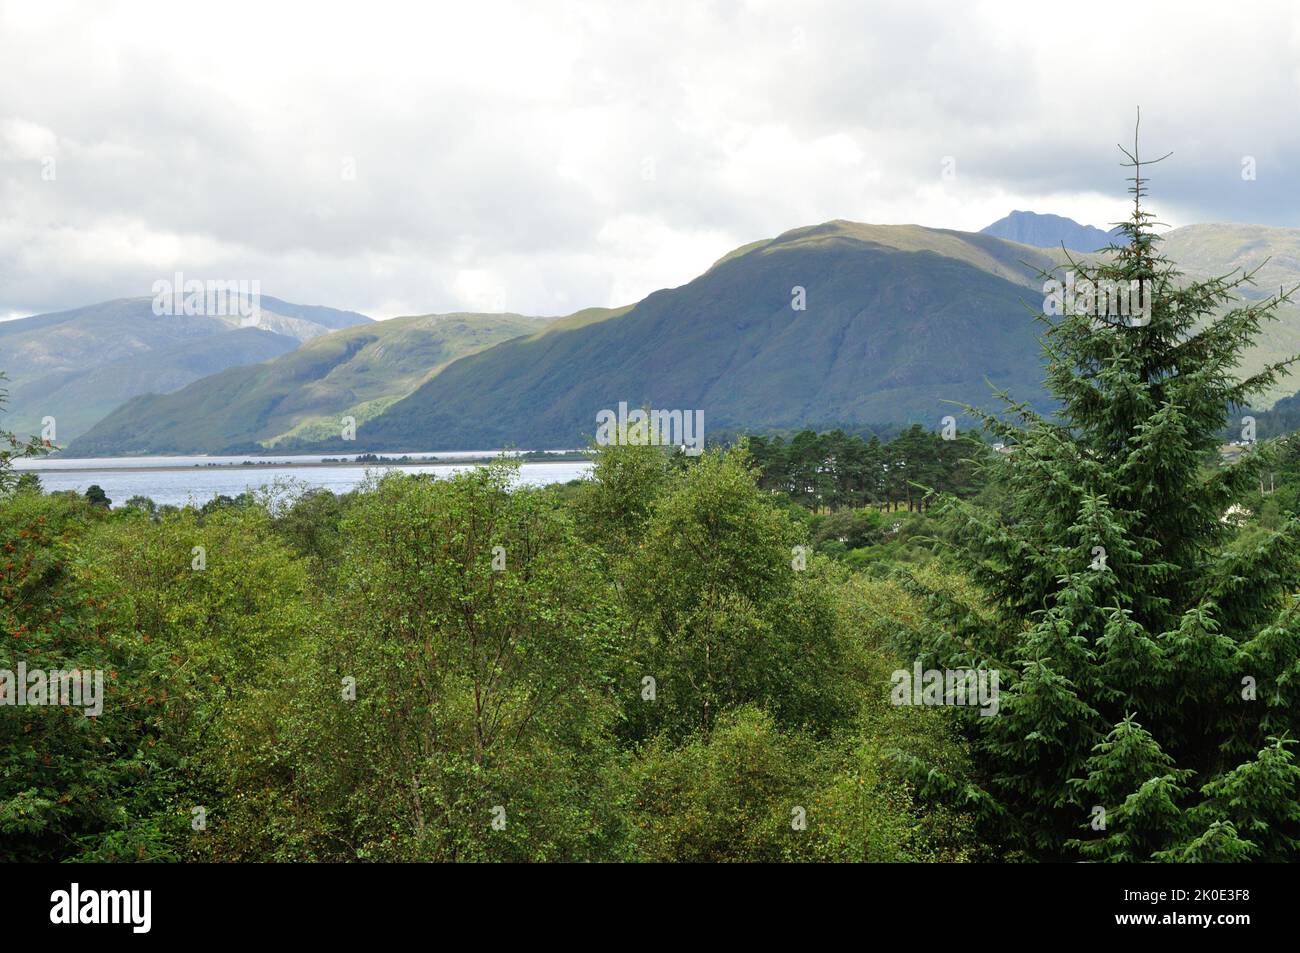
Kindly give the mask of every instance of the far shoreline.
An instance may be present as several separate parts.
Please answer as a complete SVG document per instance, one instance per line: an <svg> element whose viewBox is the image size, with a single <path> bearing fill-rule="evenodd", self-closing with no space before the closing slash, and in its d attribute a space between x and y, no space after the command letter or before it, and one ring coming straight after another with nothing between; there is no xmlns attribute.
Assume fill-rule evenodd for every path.
<svg viewBox="0 0 1300 953"><path fill-rule="evenodd" d="M363 454L352 458L341 457L314 461L258 460L251 457L240 462L198 462L190 464L118 465L110 466L94 465L95 458L54 457L50 460L85 461L85 466L52 466L28 465L17 468L22 472L41 473L130 472L186 472L214 470L301 469L328 468L378 468L407 467L478 466L502 460L501 454L470 457L394 457ZM591 462L594 458L589 454L581 452L565 452L533 451L505 457L506 461L522 463L572 463ZM123 457L104 457L103 460L121 460ZM373 456L373 459L361 459L362 456Z"/></svg>

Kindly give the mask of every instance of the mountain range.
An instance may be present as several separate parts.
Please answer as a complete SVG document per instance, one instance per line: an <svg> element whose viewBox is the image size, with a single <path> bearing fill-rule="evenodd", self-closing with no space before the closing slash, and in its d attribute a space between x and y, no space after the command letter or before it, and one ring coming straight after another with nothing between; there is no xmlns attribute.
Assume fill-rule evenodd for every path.
<svg viewBox="0 0 1300 953"><path fill-rule="evenodd" d="M944 400L989 404L990 381L1042 402L1037 341L1026 309L1042 303L1033 276L1058 262L1056 254L974 234L903 226L874 226L838 221L793 231L737 250L681 288L655 292L621 315L579 328L557 328L497 346L449 366L359 430L358 441L382 450L520 445L530 447L572 446L593 433L596 413L623 403L665 409L702 409L711 429L870 426L920 420L935 424L957 408Z"/></svg>
<svg viewBox="0 0 1300 953"><path fill-rule="evenodd" d="M737 247L690 282L621 308L592 308L558 319L476 314L426 315L356 324L298 341L263 342L277 351L251 363L238 361L182 383L103 399L116 404L67 446L69 455L286 451L414 451L501 447L549 448L579 446L594 433L596 414L619 405L703 411L708 430L834 427L877 429L918 421L934 427L962 403L996 407L990 393L1001 388L1046 410L1038 340L1043 272L1060 267L1108 234L1060 217L1018 212L978 233L913 226L879 226L836 220ZM1192 225L1167 232L1163 250L1192 278L1265 264L1253 295L1300 282L1300 230L1244 225ZM1247 360L1243 373L1300 350L1300 307L1287 305ZM1258 406L1300 390L1300 371ZM339 421L346 415L357 419L356 440L342 440ZM992 235L1014 223L1023 242ZM0 335L0 368L7 368L8 351ZM245 327L221 333L278 334Z"/></svg>
<svg viewBox="0 0 1300 953"><path fill-rule="evenodd" d="M219 316L155 314L153 297L125 298L60 312L0 322L0 369L6 373L7 412L2 419L7 429L23 434L40 432L43 418L54 417L56 443L67 443L137 394L170 392L229 367L254 364L296 349L301 343L353 325L373 322L359 313L318 306L300 305L261 295L256 326L248 326L239 314Z"/></svg>
<svg viewBox="0 0 1300 953"><path fill-rule="evenodd" d="M311 340L299 348L263 363L226 369L169 394L151 394L135 397L74 442L69 451L79 455L156 452L168 453L255 452L273 447L284 452L338 435L345 415L363 424L456 359L516 336L529 334L545 324L547 319L512 315L447 314L404 317L352 327Z"/></svg>

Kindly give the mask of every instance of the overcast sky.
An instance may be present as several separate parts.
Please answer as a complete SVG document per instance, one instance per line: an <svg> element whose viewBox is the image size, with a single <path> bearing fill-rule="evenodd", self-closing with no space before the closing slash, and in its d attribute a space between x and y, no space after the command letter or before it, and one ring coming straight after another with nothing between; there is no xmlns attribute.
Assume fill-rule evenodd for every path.
<svg viewBox="0 0 1300 953"><path fill-rule="evenodd" d="M454 310L504 310L546 315L637 300L654 289L683 284L737 244L834 218L978 230L1014 208L1050 211L1102 226L1124 214L1124 183L1116 141L1131 142L1135 106L1141 104L1145 148L1176 153L1153 172L1152 205L1170 225L1220 220L1300 226L1300 5L1285 2L1056 4L880 2L606 2L256 3L127 3L0 0L0 316L29 314L150 292L154 280L180 270L189 278L258 279L265 294L362 311L376 317ZM1256 179L1241 177L1244 156L1254 156Z"/></svg>

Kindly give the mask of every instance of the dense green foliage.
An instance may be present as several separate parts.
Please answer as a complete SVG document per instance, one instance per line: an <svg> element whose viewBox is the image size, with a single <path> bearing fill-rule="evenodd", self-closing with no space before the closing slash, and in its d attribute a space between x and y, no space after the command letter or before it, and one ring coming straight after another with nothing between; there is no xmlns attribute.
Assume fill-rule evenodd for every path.
<svg viewBox="0 0 1300 953"><path fill-rule="evenodd" d="M980 855L967 815L957 809L920 805L890 750L934 757L957 775L968 771L964 750L941 713L896 709L888 702L890 604L918 609L896 585L857 579L814 553L796 570L791 549L807 542L805 526L758 487L743 447L690 460L650 446L602 450L593 480L541 490L512 486L513 466L503 462L442 480L392 473L350 494L270 492L195 508L156 508L140 498L112 511L73 494L14 490L0 502L4 614L0 667L102 669L108 693L98 718L60 706L0 710L0 857L7 859L420 860L955 860Z"/></svg>
<svg viewBox="0 0 1300 953"><path fill-rule="evenodd" d="M1300 562L1300 526L1289 512L1273 528L1249 527L1239 533L1228 514L1257 489L1270 449L1257 447L1225 465L1217 454L1225 408L1243 406L1277 378L1278 366L1240 380L1233 371L1280 301L1252 296L1233 306L1233 277L1186 283L1160 253L1141 201L1140 171L1124 247L1103 267L1074 266L1083 279L1147 282L1155 290L1149 324L1102 315L1068 313L1051 323L1045 337L1051 389L1063 405L1059 418L1047 421L1022 405L1011 405L1010 419L988 418L988 427L1015 451L994 463L991 478L1008 489L998 510L950 498L945 503L954 561L978 587L973 597L914 582L931 607L910 641L927 666L999 669L1002 685L999 717L967 719L980 770L976 785L923 769L929 790L979 807L989 834L1009 850L1040 859L1151 860L1295 860L1300 830L1300 774L1292 750L1299 726L1295 678L1300 650L1295 589Z"/></svg>
<svg viewBox="0 0 1300 953"><path fill-rule="evenodd" d="M967 497L982 485L978 465L991 451L985 444L964 434L956 434L954 421L952 440L914 425L886 444L874 436L869 442L838 430L821 434L805 429L786 443L783 438L750 437L748 444L763 488L782 492L801 505L816 510L876 506L889 510L924 511L940 492Z"/></svg>

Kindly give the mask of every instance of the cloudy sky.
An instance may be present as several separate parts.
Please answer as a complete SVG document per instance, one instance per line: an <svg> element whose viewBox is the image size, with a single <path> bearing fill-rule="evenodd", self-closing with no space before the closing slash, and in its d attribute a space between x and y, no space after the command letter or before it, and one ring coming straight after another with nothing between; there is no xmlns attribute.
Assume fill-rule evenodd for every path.
<svg viewBox="0 0 1300 953"><path fill-rule="evenodd" d="M635 2L275 3L141 3L0 0L0 317L28 314L150 292L154 280L180 270L189 278L257 279L267 295L364 311L375 317L453 310L505 310L553 316L591 305L618 305L689 280L735 245L832 218L978 229L1015 208L1051 211L1102 226L1123 214L1125 181L1115 143L1131 141L1135 106L1141 105L1146 148L1175 154L1154 171L1153 206L1170 225L1227 220L1300 227L1300 5L1284 2L1020 4L1005 2ZM1241 176L1245 156L1254 158L1255 179Z"/></svg>

